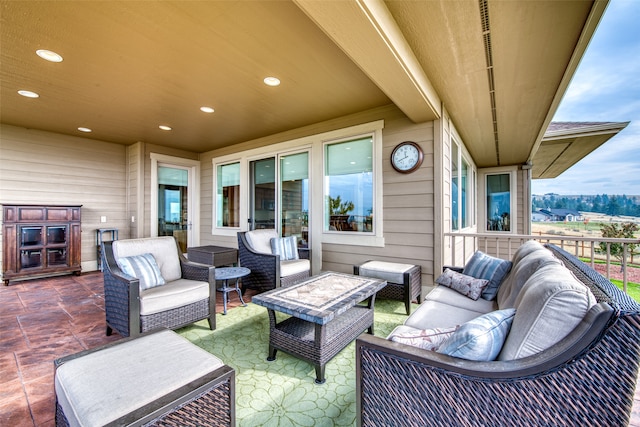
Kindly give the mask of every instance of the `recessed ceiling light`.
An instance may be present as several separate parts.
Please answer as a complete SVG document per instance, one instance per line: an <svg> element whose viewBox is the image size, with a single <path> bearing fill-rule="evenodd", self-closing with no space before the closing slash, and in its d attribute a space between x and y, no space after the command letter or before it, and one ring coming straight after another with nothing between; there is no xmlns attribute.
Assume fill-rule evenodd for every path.
<svg viewBox="0 0 640 427"><path fill-rule="evenodd" d="M207 113L213 113L215 111L214 108L206 106L204 106L200 108L201 111Z"/></svg>
<svg viewBox="0 0 640 427"><path fill-rule="evenodd" d="M354 165L357 163L355 161L351 161L350 164Z"/></svg>
<svg viewBox="0 0 640 427"><path fill-rule="evenodd" d="M159 128L162 130L169 131L173 129L169 126L164 125L160 125Z"/></svg>
<svg viewBox="0 0 640 427"><path fill-rule="evenodd" d="M32 98L38 98L39 96L40 95L36 93L28 90L18 90L18 93L21 95L25 97Z"/></svg>
<svg viewBox="0 0 640 427"><path fill-rule="evenodd" d="M42 49L36 51L36 54L47 61L54 62L58 63L63 61L63 60L62 56L53 51Z"/></svg>
<svg viewBox="0 0 640 427"><path fill-rule="evenodd" d="M264 79L264 83L269 86L278 86L280 85L280 81L278 78L274 77L267 77Z"/></svg>
<svg viewBox="0 0 640 427"><path fill-rule="evenodd" d="M92 130L92 129L85 127L78 127L77 129L82 132L88 133L93 131Z"/></svg>

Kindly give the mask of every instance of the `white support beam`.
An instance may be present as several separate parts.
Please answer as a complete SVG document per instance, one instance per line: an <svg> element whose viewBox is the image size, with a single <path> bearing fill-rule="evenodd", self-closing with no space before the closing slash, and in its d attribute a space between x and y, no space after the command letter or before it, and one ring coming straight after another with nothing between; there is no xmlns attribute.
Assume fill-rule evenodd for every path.
<svg viewBox="0 0 640 427"><path fill-rule="evenodd" d="M438 119L441 115L441 101L393 17L382 0L351 0L337 1L295 0L293 1L318 25L387 96L413 121L417 123Z"/></svg>

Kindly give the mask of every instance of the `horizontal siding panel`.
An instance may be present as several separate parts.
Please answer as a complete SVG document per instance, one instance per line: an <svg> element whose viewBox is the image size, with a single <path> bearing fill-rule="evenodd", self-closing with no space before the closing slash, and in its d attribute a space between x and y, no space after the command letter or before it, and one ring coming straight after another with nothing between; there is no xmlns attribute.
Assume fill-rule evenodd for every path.
<svg viewBox="0 0 640 427"><path fill-rule="evenodd" d="M423 221L434 221L434 213L432 208L428 207L421 207L419 208L403 209L391 208L387 208L383 209L385 224L389 221L416 221L414 220Z"/></svg>
<svg viewBox="0 0 640 427"><path fill-rule="evenodd" d="M385 182L383 191L385 195L412 195L433 194L433 179L425 179L425 180L406 182Z"/></svg>
<svg viewBox="0 0 640 427"><path fill-rule="evenodd" d="M383 203L385 209L394 208L410 208L419 207L428 208L433 207L434 203L432 194L424 194L419 196L413 195L384 195Z"/></svg>
<svg viewBox="0 0 640 427"><path fill-rule="evenodd" d="M0 183L1 203L36 204L82 205L81 227L82 231L81 252L82 263L84 268L96 260L96 228L118 228L120 239L128 237L129 216L126 210L127 203L126 196L127 176L126 178L127 148L122 145L4 125L0 125L0 157L2 164ZM107 223L100 222L100 216L107 216Z"/></svg>

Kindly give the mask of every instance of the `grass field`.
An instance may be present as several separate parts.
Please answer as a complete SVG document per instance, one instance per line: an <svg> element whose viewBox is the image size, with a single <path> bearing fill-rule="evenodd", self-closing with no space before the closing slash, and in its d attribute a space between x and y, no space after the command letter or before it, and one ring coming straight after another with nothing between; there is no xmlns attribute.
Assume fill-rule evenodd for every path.
<svg viewBox="0 0 640 427"><path fill-rule="evenodd" d="M627 292L629 296L630 296L636 301L640 303L640 284L631 282L627 282ZM615 284L619 289L623 290L623 284L621 280L611 279L611 282Z"/></svg>

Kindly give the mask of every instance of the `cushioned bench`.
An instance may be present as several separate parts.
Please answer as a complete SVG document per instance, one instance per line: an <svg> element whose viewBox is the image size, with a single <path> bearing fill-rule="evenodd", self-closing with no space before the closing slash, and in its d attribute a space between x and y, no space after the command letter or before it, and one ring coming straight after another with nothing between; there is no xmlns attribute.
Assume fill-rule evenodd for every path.
<svg viewBox="0 0 640 427"><path fill-rule="evenodd" d="M387 281L387 286L377 293L377 298L383 298L404 301L407 315L411 313L411 302L416 299L419 304L421 300L421 267L416 265L369 260L362 264L354 266L354 274L369 277L375 278Z"/></svg>
<svg viewBox="0 0 640 427"><path fill-rule="evenodd" d="M184 426L198 425L217 426L235 425L235 371L216 357L170 330L162 330L133 338L127 338L108 345L55 360L56 426L151 425L161 423Z"/></svg>

